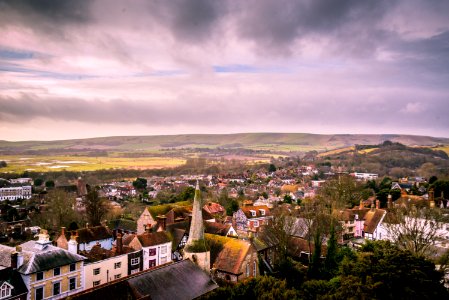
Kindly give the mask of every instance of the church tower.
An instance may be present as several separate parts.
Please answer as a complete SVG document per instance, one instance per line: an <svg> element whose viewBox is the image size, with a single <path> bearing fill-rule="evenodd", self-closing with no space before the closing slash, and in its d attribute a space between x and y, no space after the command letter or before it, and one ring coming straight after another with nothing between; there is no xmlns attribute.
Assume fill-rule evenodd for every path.
<svg viewBox="0 0 449 300"><path fill-rule="evenodd" d="M199 266L201 268L207 272L210 272L210 252L208 247L204 238L204 227L202 215L202 205L201 194L198 181L197 181L192 212L192 216L188 240L184 248L184 258L189 259Z"/></svg>

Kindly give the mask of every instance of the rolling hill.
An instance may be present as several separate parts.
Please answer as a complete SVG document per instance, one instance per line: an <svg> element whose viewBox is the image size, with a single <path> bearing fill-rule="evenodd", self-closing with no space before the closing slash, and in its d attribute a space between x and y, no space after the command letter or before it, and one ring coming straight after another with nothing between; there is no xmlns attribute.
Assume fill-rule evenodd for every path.
<svg viewBox="0 0 449 300"><path fill-rule="evenodd" d="M55 154L91 151L104 151L109 152L116 151L120 152L157 151L169 149L173 150L187 148L234 149L239 148L257 150L263 150L279 152L297 152L315 150L329 150L361 144L379 144L387 140L410 146L432 146L440 144L449 144L449 138L440 138L425 136L385 134L385 135L348 134L326 135L302 133L241 133L237 134L197 134L175 135L141 136L125 136L49 141L22 141L18 142L0 141L0 154L19 154L23 153L30 154Z"/></svg>

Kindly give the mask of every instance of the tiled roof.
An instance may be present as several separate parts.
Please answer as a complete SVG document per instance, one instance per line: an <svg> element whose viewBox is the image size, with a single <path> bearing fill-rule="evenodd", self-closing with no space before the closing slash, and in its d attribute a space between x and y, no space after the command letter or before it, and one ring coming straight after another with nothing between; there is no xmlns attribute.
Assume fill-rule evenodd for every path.
<svg viewBox="0 0 449 300"><path fill-rule="evenodd" d="M247 254L251 247L250 243L246 241L233 238L218 236L217 235L205 234L206 241L210 244L216 244L221 245L221 250L217 247L211 247L211 266L219 270L234 274L240 274L241 266ZM218 252L214 253L215 250L219 250Z"/></svg>
<svg viewBox="0 0 449 300"><path fill-rule="evenodd" d="M386 213L386 211L382 209L376 209L374 210L370 210L365 214L364 219L365 219L364 226L364 232L366 232L372 234L378 226Z"/></svg>
<svg viewBox="0 0 449 300"><path fill-rule="evenodd" d="M79 236L78 242L81 243L88 243L93 241L97 241L111 238L112 240L113 236L111 230L104 226L96 226L94 227L82 228L77 230L78 238Z"/></svg>
<svg viewBox="0 0 449 300"><path fill-rule="evenodd" d="M240 209L243 211L247 218L254 218L258 218L266 216L271 216L271 214L270 209L265 205L261 205L263 206L245 206ZM265 215L262 215L260 211L261 209L265 211ZM252 215L251 211L255 211L256 212L254 217Z"/></svg>
<svg viewBox="0 0 449 300"><path fill-rule="evenodd" d="M205 231L206 233L215 234L223 236L227 236L226 235L231 227L231 225L229 224L224 224L216 222L204 222L205 227Z"/></svg>
<svg viewBox="0 0 449 300"><path fill-rule="evenodd" d="M147 232L137 236L143 248L144 247L148 247L167 243L171 241L167 233L162 231L162 232L149 233Z"/></svg>
<svg viewBox="0 0 449 300"><path fill-rule="evenodd" d="M218 203L212 202L208 202L203 206L203 210L204 210L210 214L214 215L215 214L221 214L225 213L225 210L223 206Z"/></svg>

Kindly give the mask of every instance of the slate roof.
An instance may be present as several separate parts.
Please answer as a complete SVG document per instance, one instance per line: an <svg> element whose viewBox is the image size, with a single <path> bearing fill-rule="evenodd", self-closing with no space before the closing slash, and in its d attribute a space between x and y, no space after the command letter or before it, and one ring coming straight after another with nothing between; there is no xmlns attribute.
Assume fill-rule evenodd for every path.
<svg viewBox="0 0 449 300"><path fill-rule="evenodd" d="M6 282L13 286L13 287L10 298L18 297L20 295L25 294L29 291L25 285L21 276L17 271L18 270L14 270L11 268L6 268L1 270L0 271L0 287L2 286L4 282Z"/></svg>
<svg viewBox="0 0 449 300"><path fill-rule="evenodd" d="M3 245L0 244L0 266L6 267L10 267L11 265L11 255L14 251L15 253L15 248Z"/></svg>
<svg viewBox="0 0 449 300"><path fill-rule="evenodd" d="M155 300L162 299L175 299L184 300L197 298L217 288L217 284L211 280L209 276L195 264L189 260L184 260L177 263L174 263L126 277L122 279L72 295L71 299L83 300L98 299L151 299Z"/></svg>
<svg viewBox="0 0 449 300"><path fill-rule="evenodd" d="M22 266L17 270L23 274L29 274L58 267L85 260L86 258L80 255L68 252L69 251L51 245L47 245L43 250L35 249L36 241L28 241L28 242L21 244L22 250L24 257L24 262Z"/></svg>

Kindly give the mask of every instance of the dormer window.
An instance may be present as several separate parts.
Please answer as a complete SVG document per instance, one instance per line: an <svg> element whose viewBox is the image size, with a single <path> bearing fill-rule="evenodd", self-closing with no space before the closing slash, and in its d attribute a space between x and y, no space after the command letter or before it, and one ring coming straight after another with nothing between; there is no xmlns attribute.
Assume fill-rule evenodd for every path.
<svg viewBox="0 0 449 300"><path fill-rule="evenodd" d="M11 292L13 288L13 286L6 282L4 282L0 288L0 299L3 299L11 296Z"/></svg>
<svg viewBox="0 0 449 300"><path fill-rule="evenodd" d="M263 209L259 209L259 211L261 215L261 216L265 216L265 210Z"/></svg>
<svg viewBox="0 0 449 300"><path fill-rule="evenodd" d="M257 216L256 215L256 211L254 210L250 210L252 218L253 217Z"/></svg>

